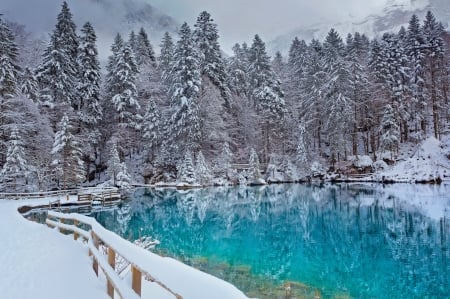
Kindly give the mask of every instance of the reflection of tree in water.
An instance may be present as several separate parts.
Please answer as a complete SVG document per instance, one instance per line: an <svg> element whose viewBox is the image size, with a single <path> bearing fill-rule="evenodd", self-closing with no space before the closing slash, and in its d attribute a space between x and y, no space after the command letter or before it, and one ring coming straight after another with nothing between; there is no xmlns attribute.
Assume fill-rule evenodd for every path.
<svg viewBox="0 0 450 299"><path fill-rule="evenodd" d="M416 298L422 294L439 298L450 292L449 269L449 239L450 231L448 220L434 221L421 214L387 190L377 187L350 185L313 186L301 185L276 185L263 187L245 187L190 190L186 192L164 191L143 197L151 203L146 206L146 212L141 214L142 223L146 223L146 233L162 241L160 248L178 257L191 258L200 256L208 257L217 264L225 263L237 271L235 276L221 271L229 279L241 277L242 265L248 265L250 273L261 275L280 283L285 280L301 281L320 288L325 297L338 290L356 297ZM241 281L230 281L244 288L247 284ZM414 196L420 196L421 189L413 189ZM214 273L220 276L220 270Z"/></svg>

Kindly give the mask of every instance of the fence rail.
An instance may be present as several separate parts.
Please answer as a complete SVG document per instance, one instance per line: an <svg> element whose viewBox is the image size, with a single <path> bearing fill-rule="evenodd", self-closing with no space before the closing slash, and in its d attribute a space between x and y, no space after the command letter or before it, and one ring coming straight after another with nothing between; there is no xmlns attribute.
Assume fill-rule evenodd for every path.
<svg viewBox="0 0 450 299"><path fill-rule="evenodd" d="M142 283L143 278L155 283L178 299L183 299L182 296L172 291L168 286L154 278L151 274L154 270L147 265L139 265L137 257L150 253L107 230L94 219L89 217L78 214L66 214L52 211L48 211L47 226L58 228L60 232L68 232L73 233L74 240L77 240L80 236L86 240L89 248L89 254L92 258L94 272L98 275L99 268L102 270L107 280L107 294L113 299L116 292L121 298L132 299L141 297ZM115 264L116 255L120 255L125 260L130 263L131 269L131 286L122 279L116 271ZM106 248L107 255L103 254L100 249L100 245ZM78 226L81 224L90 228L89 230L85 230ZM64 223L69 221L73 224Z"/></svg>
<svg viewBox="0 0 450 299"><path fill-rule="evenodd" d="M34 192L24 193L0 193L0 199L21 199L25 198L29 199L38 198L43 198L53 196L63 196L76 195L88 193L100 193L108 191L117 191L117 188L113 187L109 187L105 188L85 188L65 190L47 191Z"/></svg>

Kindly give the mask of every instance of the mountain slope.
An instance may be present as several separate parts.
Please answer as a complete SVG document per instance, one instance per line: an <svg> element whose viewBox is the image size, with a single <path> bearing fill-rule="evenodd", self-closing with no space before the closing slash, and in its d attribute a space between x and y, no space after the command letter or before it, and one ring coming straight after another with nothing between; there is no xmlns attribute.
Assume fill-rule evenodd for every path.
<svg viewBox="0 0 450 299"><path fill-rule="evenodd" d="M422 20L428 10L433 12L438 20L442 22L447 29L450 23L450 9L449 0L389 0L387 4L383 10L362 18L354 18L350 17L344 21L332 24L328 23L319 23L306 27L296 29L284 35L279 36L269 43L268 47L272 53L279 51L286 53L288 50L291 42L295 36L308 41L314 38L323 40L330 29L334 28L341 34L343 38L349 33L358 32L363 33L373 38L379 36L388 31L396 31L402 26L407 26L409 20L413 14L417 14Z"/></svg>

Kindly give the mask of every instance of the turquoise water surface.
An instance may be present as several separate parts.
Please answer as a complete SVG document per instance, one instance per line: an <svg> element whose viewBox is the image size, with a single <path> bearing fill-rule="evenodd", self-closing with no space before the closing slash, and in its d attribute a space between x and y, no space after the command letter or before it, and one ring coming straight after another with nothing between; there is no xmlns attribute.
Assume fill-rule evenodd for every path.
<svg viewBox="0 0 450 299"><path fill-rule="evenodd" d="M232 283L251 296L262 298L288 298L284 288L289 282L294 290L293 298L312 298L317 295L323 298L450 298L450 186L400 185L331 185L325 186L288 184L262 187L237 187L201 189L181 192L173 190L139 190L118 209L94 213L94 217L107 228L130 240L134 240L142 236L150 236L161 241L155 251L162 254L172 256Z"/></svg>

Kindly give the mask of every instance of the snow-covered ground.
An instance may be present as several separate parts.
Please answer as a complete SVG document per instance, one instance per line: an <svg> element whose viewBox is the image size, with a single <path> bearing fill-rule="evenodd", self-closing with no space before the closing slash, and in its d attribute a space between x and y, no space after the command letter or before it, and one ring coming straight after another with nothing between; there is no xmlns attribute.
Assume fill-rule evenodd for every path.
<svg viewBox="0 0 450 299"><path fill-rule="evenodd" d="M433 137L430 137L417 147L414 153L403 161L401 161L391 168L377 173L377 179L399 182L426 182L438 180L443 180L450 177L450 160L448 159L449 149L449 142L448 138L441 142Z"/></svg>
<svg viewBox="0 0 450 299"><path fill-rule="evenodd" d="M106 283L103 277L97 278L94 274L86 245L80 242L75 242L72 237L63 235L56 230L43 225L26 220L17 210L20 206L28 205L32 206L48 204L54 198L15 201L5 200L0 200L0 263L5 274L0 277L0 298L5 299L13 298L28 299L44 298L49 299L56 298L108 298L106 291ZM134 253L139 252L139 256L145 264L151 263L151 267L157 275L158 279L187 299L215 298L220 299L248 299L243 293L229 283L185 265L171 258L164 258L138 248L132 248L125 251ZM165 299L176 298L153 284L143 279L142 297L156 298ZM108 231L111 238L118 244L123 247L126 242L114 234ZM75 201L77 197L71 197L68 202Z"/></svg>
<svg viewBox="0 0 450 299"><path fill-rule="evenodd" d="M105 291L105 287L97 278L92 270L91 264L86 247L79 246L71 239L43 225L28 221L18 213L17 208L26 202L8 201L0 201L0 263L3 275L0 276L0 297L7 299L18 298L22 299L59 298L73 299L86 298L109 298ZM49 204L48 201L33 201L36 205L40 202Z"/></svg>

